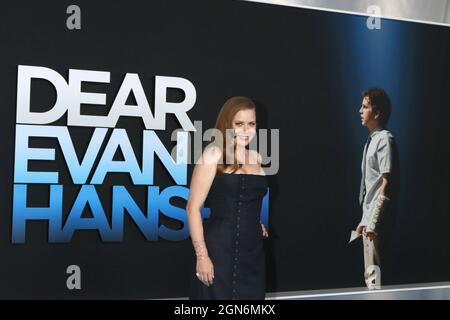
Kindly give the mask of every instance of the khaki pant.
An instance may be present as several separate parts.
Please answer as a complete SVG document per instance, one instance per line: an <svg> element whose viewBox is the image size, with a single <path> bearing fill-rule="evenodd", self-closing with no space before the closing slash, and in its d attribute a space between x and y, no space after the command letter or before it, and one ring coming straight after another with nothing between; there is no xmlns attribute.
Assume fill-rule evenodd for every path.
<svg viewBox="0 0 450 320"><path fill-rule="evenodd" d="M381 285L380 255L379 239L377 238L371 241L368 237L364 236L363 235L364 257L364 263L365 269L364 276L367 287L372 290L375 289L380 289Z"/></svg>

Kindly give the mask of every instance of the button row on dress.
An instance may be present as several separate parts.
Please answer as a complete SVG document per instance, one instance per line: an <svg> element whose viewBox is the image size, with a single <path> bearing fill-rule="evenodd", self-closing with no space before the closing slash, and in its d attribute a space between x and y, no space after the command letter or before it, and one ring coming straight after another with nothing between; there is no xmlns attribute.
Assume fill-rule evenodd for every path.
<svg viewBox="0 0 450 320"><path fill-rule="evenodd" d="M235 246L236 244L235 251L235 255L233 269L233 278L232 282L233 290L232 299L235 300L236 298L236 290L235 286L236 286L237 268L237 264L239 252L239 246L238 248L239 242L239 234L240 236L239 230L240 226L239 224L240 220L240 216L242 203L241 201L238 201L238 206L236 218L237 219L236 226L236 232L235 239L236 237ZM243 197L243 193L239 193L239 198ZM243 184L243 182L241 188L243 191L245 188ZM244 179L244 177L242 177L242 182Z"/></svg>

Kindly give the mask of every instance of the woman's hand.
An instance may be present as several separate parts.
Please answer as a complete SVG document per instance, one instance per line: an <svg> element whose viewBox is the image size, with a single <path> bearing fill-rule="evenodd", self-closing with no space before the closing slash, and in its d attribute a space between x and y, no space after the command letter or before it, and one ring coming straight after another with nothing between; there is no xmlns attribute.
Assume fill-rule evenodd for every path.
<svg viewBox="0 0 450 320"><path fill-rule="evenodd" d="M202 256L197 258L196 270L196 274L200 281L208 287L213 284L214 275L214 271L213 264L209 256Z"/></svg>
<svg viewBox="0 0 450 320"><path fill-rule="evenodd" d="M264 225L264 224L261 223L261 225L263 237L268 238L268 232Z"/></svg>

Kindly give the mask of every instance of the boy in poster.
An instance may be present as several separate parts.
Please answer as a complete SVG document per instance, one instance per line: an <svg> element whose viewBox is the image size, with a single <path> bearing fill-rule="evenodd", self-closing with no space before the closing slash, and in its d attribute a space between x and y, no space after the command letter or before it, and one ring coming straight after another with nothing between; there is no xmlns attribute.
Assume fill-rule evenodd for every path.
<svg viewBox="0 0 450 320"><path fill-rule="evenodd" d="M362 235L363 239L365 271L364 275L366 284L369 289L379 289L381 284L381 257L384 253L384 248L386 244L384 235L387 223L388 208L393 195L391 191L395 175L394 156L396 148L393 135L385 128L391 112L391 105L389 97L383 89L371 88L364 91L362 105L359 111L361 116L361 123L369 130L369 136L364 149L362 161L362 175L359 200L362 210L362 218L356 229L357 235Z"/></svg>

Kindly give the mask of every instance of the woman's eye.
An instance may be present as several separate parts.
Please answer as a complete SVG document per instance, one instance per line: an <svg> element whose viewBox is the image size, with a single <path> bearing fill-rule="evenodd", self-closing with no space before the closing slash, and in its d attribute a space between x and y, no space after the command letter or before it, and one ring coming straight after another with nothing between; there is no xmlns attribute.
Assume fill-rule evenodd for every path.
<svg viewBox="0 0 450 320"><path fill-rule="evenodd" d="M236 126L241 126L244 124L240 122L239 123L235 123Z"/></svg>

